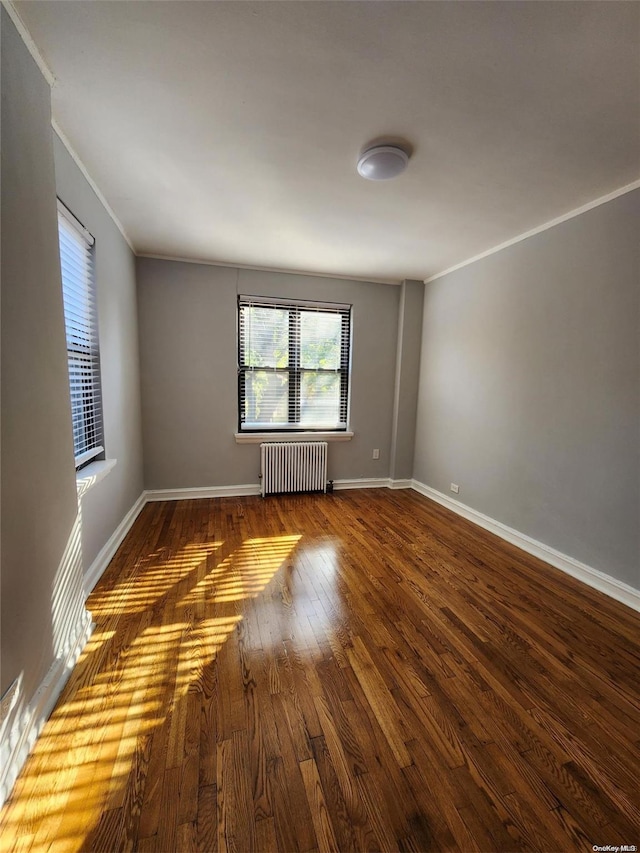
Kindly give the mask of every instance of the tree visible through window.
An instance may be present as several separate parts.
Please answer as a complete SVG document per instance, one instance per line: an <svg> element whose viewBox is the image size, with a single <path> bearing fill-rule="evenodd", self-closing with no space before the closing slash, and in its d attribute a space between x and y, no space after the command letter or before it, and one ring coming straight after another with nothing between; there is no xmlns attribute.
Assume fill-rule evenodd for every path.
<svg viewBox="0 0 640 853"><path fill-rule="evenodd" d="M347 430L350 331L350 306L304 303L291 303L281 300L239 297L239 394L240 430Z"/></svg>

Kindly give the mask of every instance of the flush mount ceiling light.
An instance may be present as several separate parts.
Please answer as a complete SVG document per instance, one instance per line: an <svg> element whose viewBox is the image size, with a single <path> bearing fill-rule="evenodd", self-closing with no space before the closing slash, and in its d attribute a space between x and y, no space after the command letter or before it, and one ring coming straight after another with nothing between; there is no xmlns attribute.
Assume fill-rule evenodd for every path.
<svg viewBox="0 0 640 853"><path fill-rule="evenodd" d="M399 175L406 169L409 157L405 151L397 146L385 145L380 145L369 148L362 153L357 164L358 173L365 179L377 181L388 180Z"/></svg>

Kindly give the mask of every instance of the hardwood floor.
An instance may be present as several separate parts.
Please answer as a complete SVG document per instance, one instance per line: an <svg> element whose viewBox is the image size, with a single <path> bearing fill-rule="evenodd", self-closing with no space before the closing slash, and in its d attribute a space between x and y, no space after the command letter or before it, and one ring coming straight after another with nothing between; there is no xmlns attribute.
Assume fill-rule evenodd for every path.
<svg viewBox="0 0 640 853"><path fill-rule="evenodd" d="M401 850L406 851L591 851L594 845L640 845L639 760L639 615L538 561L413 492L381 489L313 496L203 500L147 504L89 601L96 629L1 816L2 850L277 851Z"/></svg>

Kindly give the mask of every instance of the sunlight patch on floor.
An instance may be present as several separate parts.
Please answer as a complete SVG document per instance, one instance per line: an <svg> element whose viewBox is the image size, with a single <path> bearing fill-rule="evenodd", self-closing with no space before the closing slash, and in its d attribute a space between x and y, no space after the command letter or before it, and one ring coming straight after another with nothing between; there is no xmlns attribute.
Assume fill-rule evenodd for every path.
<svg viewBox="0 0 640 853"><path fill-rule="evenodd" d="M139 561L126 576L110 588L108 576L87 601L97 625L61 698L23 771L5 811L0 850L13 849L12 826L33 824L34 834L21 837L21 848L36 850L83 850L103 813L121 806L127 790L134 788L146 771L150 742L165 727L167 767L182 756L172 755L172 744L182 744L189 690L201 690L206 668L213 664L219 651L243 619L242 603L261 594L282 566L286 565L301 536L279 536L249 539L219 561L224 542L185 545L172 554L163 548Z"/></svg>

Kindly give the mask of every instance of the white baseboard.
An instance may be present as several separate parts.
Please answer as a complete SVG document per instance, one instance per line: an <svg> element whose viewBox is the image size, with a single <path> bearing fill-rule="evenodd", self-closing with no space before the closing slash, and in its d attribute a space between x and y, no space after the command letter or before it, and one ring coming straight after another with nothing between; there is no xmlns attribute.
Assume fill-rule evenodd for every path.
<svg viewBox="0 0 640 853"><path fill-rule="evenodd" d="M166 489L146 490L144 494L145 502L210 498L248 496L261 495L261 488L260 484L242 484L244 485ZM355 478L334 480L334 490L360 489L367 488L382 488L403 489L412 487L412 480L391 480L387 478Z"/></svg>
<svg viewBox="0 0 640 853"><path fill-rule="evenodd" d="M356 479L348 479L334 480L334 490L361 489L374 488L383 488L388 487L390 482L388 478L360 478Z"/></svg>
<svg viewBox="0 0 640 853"><path fill-rule="evenodd" d="M411 487L418 492L516 546L522 550L540 559L635 610L640 612L640 591L547 545L503 524L464 504L414 479Z"/></svg>
<svg viewBox="0 0 640 853"><path fill-rule="evenodd" d="M401 479L397 480L391 479L388 482L388 487L391 489L407 489L412 488L413 481L410 479Z"/></svg>
<svg viewBox="0 0 640 853"><path fill-rule="evenodd" d="M261 495L261 488L259 484L244 484L242 485L186 488L146 490L144 494L145 502L178 500L212 498L246 496Z"/></svg>
<svg viewBox="0 0 640 853"><path fill-rule="evenodd" d="M144 494L146 502L193 499L229 497L261 495L261 488L259 484L246 484L244 485L170 489L147 490ZM358 489L367 488L380 488L389 487L391 481L387 478L360 478L350 479L334 480L334 490ZM393 482L405 484L393 486L393 488L411 488L411 480Z"/></svg>
<svg viewBox="0 0 640 853"><path fill-rule="evenodd" d="M122 520L111 536L102 548L85 574L83 583L84 587L85 599L89 595L104 572L147 501L145 492L143 492Z"/></svg>
<svg viewBox="0 0 640 853"><path fill-rule="evenodd" d="M24 694L19 693L14 701L7 717L3 722L0 737L0 807L6 801L21 770L42 728L52 711L77 661L93 630L91 614L85 610L75 632L75 637L67 654L56 659L53 663L27 706Z"/></svg>

